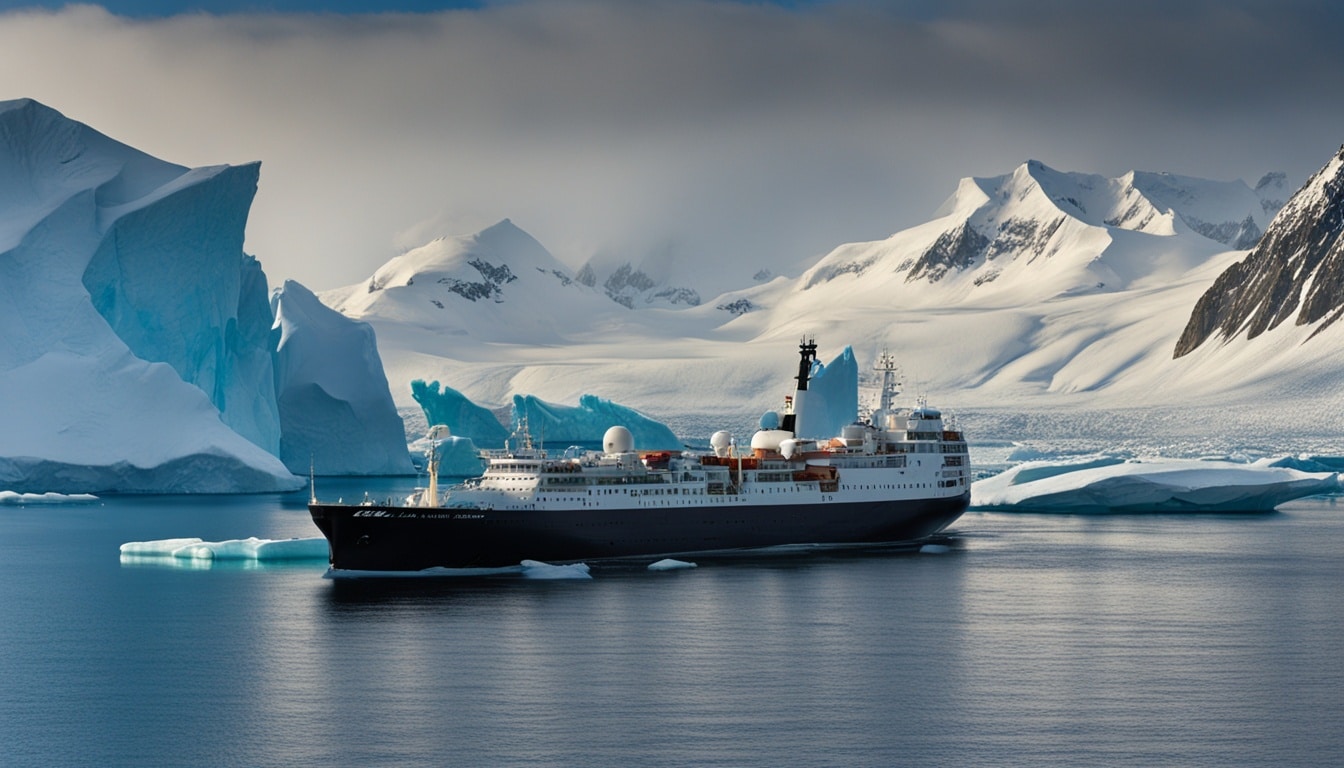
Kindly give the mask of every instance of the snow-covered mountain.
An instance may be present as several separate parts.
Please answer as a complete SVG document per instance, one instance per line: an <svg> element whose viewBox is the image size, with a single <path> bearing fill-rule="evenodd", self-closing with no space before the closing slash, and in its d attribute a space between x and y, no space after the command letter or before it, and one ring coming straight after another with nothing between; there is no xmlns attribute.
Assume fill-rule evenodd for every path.
<svg viewBox="0 0 1344 768"><path fill-rule="evenodd" d="M1199 300L1175 348L1175 357L1186 355L1215 335L1225 343L1244 333L1251 340L1293 318L1295 326L1310 326L1309 339L1344 316L1344 146L1341 150L1284 205L1257 246L1244 259L1232 265L1219 276Z"/></svg>
<svg viewBox="0 0 1344 768"><path fill-rule="evenodd" d="M1261 365L1171 360L1171 350L1198 296L1245 251L1231 249L1258 238L1278 208L1283 180L1271 174L1254 190L1241 182L1214 182L1165 174L1134 172L1117 178L1060 172L1033 160L1000 177L965 179L932 220L880 241L840 245L798 277L776 277L707 299L698 306L624 310L593 289L581 295L552 289L529 314L555 319L541 345L526 322L515 327L505 316L475 312L464 302L441 322L450 334L422 325L409 329L392 311L363 316L377 329L395 400L410 407L409 380L433 378L494 409L519 392L567 403L588 392L638 408L691 440L721 426L745 430L764 409L776 408L790 387L797 340L815 335L825 356L851 344L860 371L867 371L884 348L897 354L913 391L928 394L934 403L977 415L983 437L1021 438L1048 433L1057 440L1080 437L1064 414L1107 412L1107 417L1088 416L1089 431L1104 444L1183 445L1189 450L1224 450L1225 435L1263 435L1265 412L1244 406L1275 394L1282 401L1340 404L1331 414L1344 414L1344 397L1319 386L1321 370L1296 359ZM1296 438L1344 434L1344 415L1331 415L1293 433ZM862 383L869 398L877 377L866 373Z"/></svg>
<svg viewBox="0 0 1344 768"><path fill-rule="evenodd" d="M804 274L803 291L837 291L847 294L872 288L916 303L978 300L1000 295L1013 301L1087 291L1112 291L1181 274L1222 250L1251 247L1269 220L1259 197L1242 182L1214 182L1163 174L1132 172L1118 178L1056 171L1037 161L1028 161L1006 176L963 179L955 193L940 207L933 220L881 241L840 246Z"/></svg>
<svg viewBox="0 0 1344 768"><path fill-rule="evenodd" d="M377 270L368 281L320 294L324 303L348 316L432 330L437 336L463 337L474 342L497 342L543 344L563 341L562 329L572 325L588 313L607 309L608 301L574 280L573 275L534 239L507 219L472 236L441 238L395 257ZM429 351L440 345L429 341L424 347Z"/></svg>
<svg viewBox="0 0 1344 768"><path fill-rule="evenodd" d="M700 292L676 280L677 272L670 254L662 259L653 259L637 264L600 253L591 258L577 272L575 278L578 282L603 292L608 298L630 309L654 307L698 306L701 302Z"/></svg>

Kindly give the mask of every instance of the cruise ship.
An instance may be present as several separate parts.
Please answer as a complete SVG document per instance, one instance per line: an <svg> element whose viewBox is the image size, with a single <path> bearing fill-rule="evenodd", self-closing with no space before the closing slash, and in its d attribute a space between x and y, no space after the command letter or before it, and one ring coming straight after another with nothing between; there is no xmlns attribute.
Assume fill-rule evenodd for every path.
<svg viewBox="0 0 1344 768"><path fill-rule="evenodd" d="M311 499L310 515L329 542L331 568L336 574L503 568L530 560L556 564L634 558L658 559L793 545L861 545L920 541L940 532L964 512L970 499L969 460L965 436L937 410L919 402L913 409L896 407L897 379L895 362L884 352L876 365L883 379L879 406L866 418L843 427L839 435L819 438L808 434L808 383L816 356L815 341L802 340L796 388L780 411L767 413L745 449L726 430L713 434L709 451L639 451L627 428L616 424L605 432L602 450L554 457L533 445L524 426L505 450L488 452L485 473L442 491L438 487L436 454L430 449L427 487L397 502L326 503Z"/></svg>

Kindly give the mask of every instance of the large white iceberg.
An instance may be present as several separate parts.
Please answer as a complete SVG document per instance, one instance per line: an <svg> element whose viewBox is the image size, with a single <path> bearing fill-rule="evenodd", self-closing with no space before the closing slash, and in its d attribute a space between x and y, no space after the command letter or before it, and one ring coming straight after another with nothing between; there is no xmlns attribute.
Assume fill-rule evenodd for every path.
<svg viewBox="0 0 1344 768"><path fill-rule="evenodd" d="M275 372L281 430L279 457L292 472L303 474L311 467L319 475L379 474L384 476L415 473L407 447L403 423L394 406L376 346L373 328L366 323L351 320L322 304L313 293L297 282L287 281L272 297L276 334Z"/></svg>
<svg viewBox="0 0 1344 768"><path fill-rule="evenodd" d="M153 158L30 100L0 102L0 426L0 487L17 491L254 492L298 489L312 461L326 474L410 474L413 470L370 329L323 308L301 285L288 283L277 297L278 325L261 265L242 250L246 219L259 182L259 163L190 169Z"/></svg>
<svg viewBox="0 0 1344 768"><path fill-rule="evenodd" d="M1293 499L1340 491L1339 474L1332 472L1305 472L1264 462L1254 464L1190 459L1141 461L1102 457L1069 462L1026 462L995 476L973 483L971 504L977 508L1012 511L1091 513L1192 512L1230 512L1267 511Z"/></svg>
<svg viewBox="0 0 1344 768"><path fill-rule="evenodd" d="M19 491L87 492L99 490L217 492L287 490L303 484L273 455L280 442L267 337L271 320L257 262L242 252L243 226L258 180L257 164L189 169L158 160L108 138L31 100L0 102L0 421L0 486Z"/></svg>
<svg viewBox="0 0 1344 768"><path fill-rule="evenodd" d="M667 426L633 409L590 394L583 394L577 406L568 406L547 402L531 395L515 395L513 399L513 421L516 426L525 417L532 438L550 443L590 445L600 444L607 429L613 426L624 426L631 432L637 449L646 451L683 449L683 444Z"/></svg>

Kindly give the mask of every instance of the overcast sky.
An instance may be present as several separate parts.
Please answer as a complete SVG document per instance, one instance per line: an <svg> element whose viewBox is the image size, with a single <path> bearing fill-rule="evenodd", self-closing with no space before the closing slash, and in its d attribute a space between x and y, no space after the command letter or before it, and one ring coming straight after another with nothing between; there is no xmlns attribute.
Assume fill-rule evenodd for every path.
<svg viewBox="0 0 1344 768"><path fill-rule="evenodd" d="M246 249L260 258L274 286L288 277L320 290L360 281L395 253L441 234L466 234L508 217L573 267L597 252L670 256L673 261L773 263L783 273L843 242L876 239L927 219L963 176L1003 175L1030 157L1062 170L1118 175L1132 168L1254 183L1266 171L1283 170L1296 187L1344 143L1344 13L1335 2L976 2L625 2L553 0L466 4L403 2L399 14L361 13L361 2L200 2L192 13L173 13L174 3L143 2L0 11L0 98L32 97L115 138L168 161L193 166L262 160L261 185L250 216Z"/></svg>

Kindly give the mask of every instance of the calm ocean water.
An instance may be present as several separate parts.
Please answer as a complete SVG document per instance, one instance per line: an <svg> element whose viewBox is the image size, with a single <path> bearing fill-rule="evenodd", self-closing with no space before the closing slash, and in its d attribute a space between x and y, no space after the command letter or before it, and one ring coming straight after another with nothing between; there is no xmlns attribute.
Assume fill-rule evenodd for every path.
<svg viewBox="0 0 1344 768"><path fill-rule="evenodd" d="M871 552L704 561L694 570L594 569L591 581L539 581L516 578L350 582L323 579L324 563L196 569L120 562L120 543L194 535L209 540L316 536L298 495L250 497L125 497L89 505L0 509L0 766L620 765L1117 765L1322 766L1344 764L1344 504L1310 499L1269 515L1086 517L969 513L952 527L953 548L947 553Z"/></svg>

